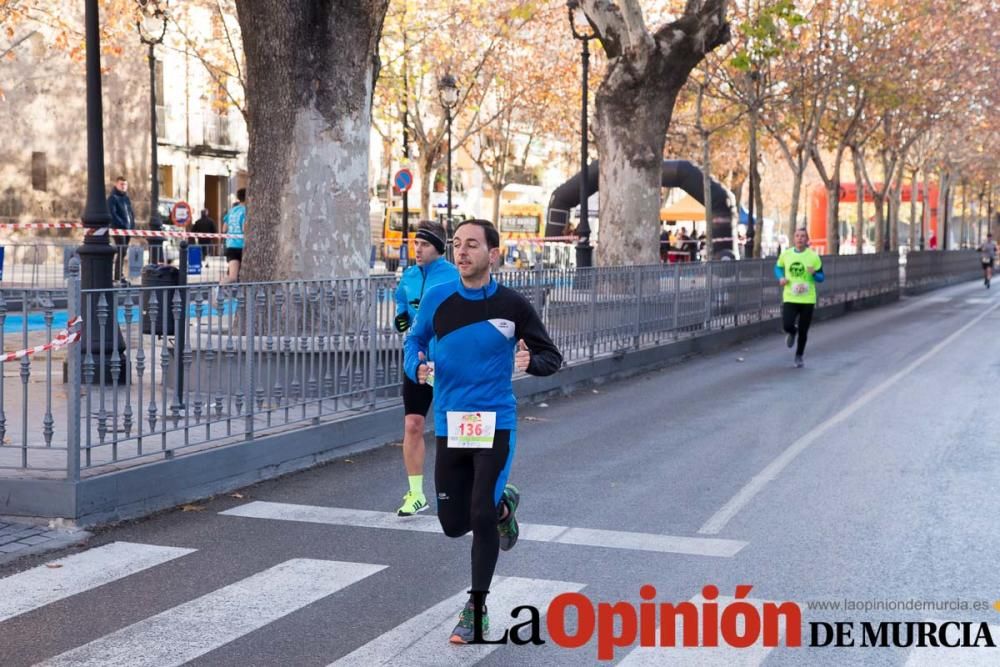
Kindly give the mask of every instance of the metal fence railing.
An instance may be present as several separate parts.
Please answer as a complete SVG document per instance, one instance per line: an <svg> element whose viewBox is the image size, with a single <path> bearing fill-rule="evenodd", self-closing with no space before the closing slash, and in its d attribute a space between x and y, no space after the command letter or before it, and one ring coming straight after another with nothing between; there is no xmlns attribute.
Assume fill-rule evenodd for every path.
<svg viewBox="0 0 1000 667"><path fill-rule="evenodd" d="M75 479L312 424L397 404L401 392L402 338L394 329L396 276L215 286L207 283L172 286L82 290L74 261L64 291L0 290L0 342L6 350L29 348L49 341L75 316L82 316L83 338L77 345L45 351L5 364L0 396L0 475L46 476ZM743 261L557 270L503 271L498 278L534 304L569 365L780 316L780 292L773 275L773 259ZM820 288L822 306L900 290L898 254L824 257L826 281ZM57 305L60 294L68 306Z"/></svg>
<svg viewBox="0 0 1000 667"><path fill-rule="evenodd" d="M931 289L962 280L971 280L982 277L982 269L979 259L979 253L973 249L947 252L931 251L915 251L907 253L905 267L905 281L906 289L915 291Z"/></svg>

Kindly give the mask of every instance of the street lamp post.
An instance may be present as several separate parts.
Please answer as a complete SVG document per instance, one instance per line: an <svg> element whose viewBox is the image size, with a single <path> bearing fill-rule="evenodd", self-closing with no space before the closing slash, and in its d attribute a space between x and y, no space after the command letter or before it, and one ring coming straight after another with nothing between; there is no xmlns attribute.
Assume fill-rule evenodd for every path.
<svg viewBox="0 0 1000 667"><path fill-rule="evenodd" d="M588 106L589 50L589 41L596 37L578 0L567 0L567 6L572 33L574 38L581 41L582 73L581 138L580 220L576 231L579 241L576 247L577 267L592 267L592 256L593 248L588 240L590 236L588 202Z"/></svg>
<svg viewBox="0 0 1000 667"><path fill-rule="evenodd" d="M111 224L105 191L105 173L103 131L103 109L101 83L99 15L98 0L87 0L85 7L87 157L87 198L81 219L88 233L78 250L81 270L81 289L86 290L109 290L112 286L112 273L115 251L110 244L108 234L94 234L99 229L107 230ZM122 344L114 345L119 336L115 318L111 318L111 331L98 315L101 299L110 300L108 292L89 291L80 305L83 309L84 343L81 359L104 359L108 364L99 372L94 372L93 361L85 364L84 383L100 382L102 376L110 381L110 361L114 353L123 349Z"/></svg>
<svg viewBox="0 0 1000 667"><path fill-rule="evenodd" d="M744 257L751 259L754 255L755 236L758 232L754 212L756 182L757 132L757 117L758 107L757 84L761 74L755 69L751 69L748 73L748 91L751 105L750 114L750 129L748 159L748 212L746 242L744 248Z"/></svg>
<svg viewBox="0 0 1000 667"><path fill-rule="evenodd" d="M165 13L160 9L158 0L136 0L140 7L140 13L136 23L141 42L148 46L148 54L150 85L150 121L151 165L150 210L149 225L152 230L162 229L162 222L159 211L159 178L157 132L155 50L155 46L162 43L165 35L167 20ZM151 264L156 264L162 261L162 239L149 238Z"/></svg>
<svg viewBox="0 0 1000 667"><path fill-rule="evenodd" d="M441 104L445 110L447 129L447 213L445 229L446 236L450 238L452 226L452 128L453 110L458 103L459 93L454 76L449 73L441 77L439 84L439 95Z"/></svg>

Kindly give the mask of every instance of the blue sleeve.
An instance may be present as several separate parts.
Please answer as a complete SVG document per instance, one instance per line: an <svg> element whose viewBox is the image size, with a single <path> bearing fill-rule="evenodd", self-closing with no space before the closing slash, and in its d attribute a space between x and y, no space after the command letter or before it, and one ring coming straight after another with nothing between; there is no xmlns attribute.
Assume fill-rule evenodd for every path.
<svg viewBox="0 0 1000 667"><path fill-rule="evenodd" d="M816 283L821 283L825 281L825 276L822 267L812 275Z"/></svg>
<svg viewBox="0 0 1000 667"><path fill-rule="evenodd" d="M777 264L774 267L774 272L776 279L781 279L785 277L784 268Z"/></svg>
<svg viewBox="0 0 1000 667"><path fill-rule="evenodd" d="M433 327L434 312L438 303L427 303L425 298L421 308L417 312L417 316L404 341L404 370L407 376L414 382L418 382L417 372L420 362L417 354L422 351L427 358L430 342L434 336Z"/></svg>
<svg viewBox="0 0 1000 667"><path fill-rule="evenodd" d="M396 314L397 316L406 312L407 311L406 294L404 286L404 276L401 276L395 294Z"/></svg>

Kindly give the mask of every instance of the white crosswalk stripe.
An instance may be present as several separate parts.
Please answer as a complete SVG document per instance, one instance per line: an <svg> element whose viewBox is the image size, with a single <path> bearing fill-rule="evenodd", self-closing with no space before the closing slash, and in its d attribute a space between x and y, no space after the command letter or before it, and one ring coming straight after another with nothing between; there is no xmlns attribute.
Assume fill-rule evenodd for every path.
<svg viewBox="0 0 1000 667"><path fill-rule="evenodd" d="M742 541L718 538L676 536L646 533L520 523L520 540L666 553L729 558L735 556L747 543ZM364 510L256 501L219 513L230 516L396 530L439 533L441 530L436 517L423 515L402 519L393 513Z"/></svg>
<svg viewBox="0 0 1000 667"><path fill-rule="evenodd" d="M428 609L335 662L328 667L354 667L432 665L443 667L451 665L472 665L486 657L502 645L453 646L448 643L448 638L458 619L458 613L468 599L468 593L463 591ZM583 584L550 580L511 577L505 578L498 577L494 581L487 603L490 619L490 631L487 639L496 640L512 624L517 624L527 620L527 613L513 620L509 612L522 604L537 607L543 615L549 602L560 593L575 592L583 589Z"/></svg>
<svg viewBox="0 0 1000 667"><path fill-rule="evenodd" d="M309 559L292 559L235 583L141 621L44 662L44 666L145 667L169 667L183 664L245 635L384 569L383 565Z"/></svg>
<svg viewBox="0 0 1000 667"><path fill-rule="evenodd" d="M115 542L45 564L0 580L0 622L69 597L98 587L194 552L194 549L139 544L124 542Z"/></svg>
<svg viewBox="0 0 1000 667"><path fill-rule="evenodd" d="M762 664L774 648L762 646L762 638L755 644L746 648L736 648L727 646L711 647L636 647L618 665L625 667L639 667L669 665L683 665L687 667L756 667ZM675 623L675 636L679 645L683 634L683 621L678 617ZM737 599L732 597L720 596L716 601L720 610ZM743 599L755 606L762 619L764 601L753 599ZM779 624L779 646L783 644L785 632L784 621ZM705 600L699 595L689 600L700 609ZM743 622L737 622L738 631L743 632Z"/></svg>

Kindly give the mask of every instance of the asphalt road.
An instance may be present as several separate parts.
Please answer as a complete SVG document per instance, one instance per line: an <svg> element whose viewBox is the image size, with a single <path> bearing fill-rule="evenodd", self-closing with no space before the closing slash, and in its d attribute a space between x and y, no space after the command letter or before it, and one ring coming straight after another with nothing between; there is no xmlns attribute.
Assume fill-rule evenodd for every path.
<svg viewBox="0 0 1000 667"><path fill-rule="evenodd" d="M795 369L781 333L625 381L522 409L512 480L522 488L523 537L514 550L501 554L491 604L494 626L503 626L510 608L527 603L544 610L558 594L579 591L593 602L639 602L643 584L655 586L654 603L694 602L700 621L711 626L709 606L698 596L707 584L718 587L720 616L739 585L750 585L752 600L798 603L802 647L790 646L784 626L777 647L639 649L635 641L613 652L623 664L734 665L998 665L1000 648L862 647L862 622L955 621L992 624L992 641L1000 645L1000 575L995 562L1000 549L1000 450L995 388L1000 369L1000 294L967 283L813 326L804 369ZM469 540L444 538L430 512L408 520L391 517L406 486L399 446L388 446L200 504L98 532L84 548L28 559L0 570L0 665L64 664L83 665L272 665L389 664L574 665L598 662L596 638L573 650L555 645L543 618L540 646L451 647L446 642L468 584ZM812 623L853 622L853 647L811 646ZM816 610L809 603L846 601L880 609ZM564 616L567 633L577 633L576 611ZM962 638L954 627L945 639Z"/></svg>

